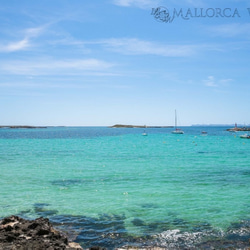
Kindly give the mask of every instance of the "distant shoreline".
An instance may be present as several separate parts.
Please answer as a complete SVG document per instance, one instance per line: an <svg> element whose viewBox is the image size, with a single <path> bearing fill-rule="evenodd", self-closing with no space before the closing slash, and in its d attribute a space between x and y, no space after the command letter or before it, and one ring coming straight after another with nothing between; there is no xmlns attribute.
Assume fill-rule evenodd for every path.
<svg viewBox="0 0 250 250"><path fill-rule="evenodd" d="M39 126L21 125L0 125L0 129L46 129L50 127L68 127L66 126ZM113 128L153 128L174 128L174 126L156 126L138 125L132 125L120 124L116 124L111 126L106 126L104 127ZM242 126L244 127L239 127L229 128L225 130L231 132L250 131L250 127ZM204 127L204 125L192 125L190 126L200 127ZM213 127L214 126L208 125L206 126L211 127ZM80 127L84 127L86 126L78 126ZM221 125L216 125L219 126L223 126ZM87 127L91 127L91 126L87 126ZM93 126L93 127L97 127L95 126ZM222 125L225 126L227 125ZM73 126L68 126L71 127Z"/></svg>
<svg viewBox="0 0 250 250"><path fill-rule="evenodd" d="M10 126L0 126L0 128L4 128L17 129L21 128L24 129L29 129L44 128L48 128L45 126L35 126L21 125L12 125Z"/></svg>
<svg viewBox="0 0 250 250"><path fill-rule="evenodd" d="M112 128L173 128L173 126L154 126L138 125L129 125L117 124L109 127Z"/></svg>

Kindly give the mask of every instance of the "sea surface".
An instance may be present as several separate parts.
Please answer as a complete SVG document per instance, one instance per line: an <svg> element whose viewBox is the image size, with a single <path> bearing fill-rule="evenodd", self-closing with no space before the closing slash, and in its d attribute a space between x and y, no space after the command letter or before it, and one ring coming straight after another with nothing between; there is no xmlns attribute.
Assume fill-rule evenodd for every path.
<svg viewBox="0 0 250 250"><path fill-rule="evenodd" d="M199 127L183 127L184 135L171 134L172 128L146 128L147 136L143 136L144 129L138 128L78 127L52 127L36 129L14 129L4 128L0 129L0 218L14 214L30 219L43 216L49 218L56 227L68 234L69 238L79 243L84 249L97 245L109 249L124 248L130 246L141 248L151 246L171 249L248 249L250 236L250 140L238 137L244 132L232 133L225 130L229 127ZM208 135L202 135L201 131L206 131Z"/></svg>

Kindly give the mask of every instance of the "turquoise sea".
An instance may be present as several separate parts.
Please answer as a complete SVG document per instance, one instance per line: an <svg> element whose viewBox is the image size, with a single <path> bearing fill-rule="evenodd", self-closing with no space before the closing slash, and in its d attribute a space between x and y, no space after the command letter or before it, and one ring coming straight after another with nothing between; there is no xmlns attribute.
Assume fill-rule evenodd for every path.
<svg viewBox="0 0 250 250"><path fill-rule="evenodd" d="M225 248L248 249L250 236L250 140L239 138L240 133L231 133L226 131L227 127L181 127L186 134L180 135L171 134L172 128L146 128L147 136L142 136L144 129L136 128L80 127L50 127L43 129L14 129L4 128L0 129L0 218L14 214L31 219L43 216L49 218L56 227L68 234L71 239L81 244L84 249L96 245L111 249L129 246L143 247L156 246L168 249L218 249ZM206 137L200 133L207 130Z"/></svg>

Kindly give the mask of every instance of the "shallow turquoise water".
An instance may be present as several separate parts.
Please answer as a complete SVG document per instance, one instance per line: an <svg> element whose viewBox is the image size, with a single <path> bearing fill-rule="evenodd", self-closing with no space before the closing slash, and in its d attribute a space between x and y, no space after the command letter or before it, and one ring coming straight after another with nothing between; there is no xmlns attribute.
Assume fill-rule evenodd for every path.
<svg viewBox="0 0 250 250"><path fill-rule="evenodd" d="M71 218L94 220L93 227L88 223L88 229L93 230L98 223L111 225L104 230L106 234L114 233L130 235L137 237L148 235L160 237L161 245L167 244L169 232L175 232L179 230L184 233L205 232L227 232L233 223L250 222L250 140L239 139L238 134L231 134L221 127L213 128L206 128L208 136L201 136L199 127L186 127L184 135L171 135L171 129L147 129L148 136L141 136L142 130L138 129L84 128L53 128L32 130L10 129L0 129L0 136L0 213L1 217L13 214L17 214L31 218L46 216L59 225L68 224L63 221ZM86 242L91 243L91 239L85 239L83 235L79 240L84 247ZM99 244L103 243L98 237L94 237L93 242ZM71 229L79 233L79 228L72 223ZM114 229L114 221L120 223L118 227ZM125 238L123 243L127 244Z"/></svg>

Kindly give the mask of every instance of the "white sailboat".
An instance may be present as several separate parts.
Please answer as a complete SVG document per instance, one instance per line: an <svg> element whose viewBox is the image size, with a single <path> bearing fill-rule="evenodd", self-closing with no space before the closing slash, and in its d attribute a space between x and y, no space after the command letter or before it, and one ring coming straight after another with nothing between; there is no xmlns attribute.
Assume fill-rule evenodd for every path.
<svg viewBox="0 0 250 250"><path fill-rule="evenodd" d="M184 134L184 133L181 129L177 128L177 114L175 109L175 130L171 132L174 134Z"/></svg>
<svg viewBox="0 0 250 250"><path fill-rule="evenodd" d="M142 134L143 136L147 136L149 134L147 134L145 129L148 127L145 125L144 126L145 128L143 133Z"/></svg>

